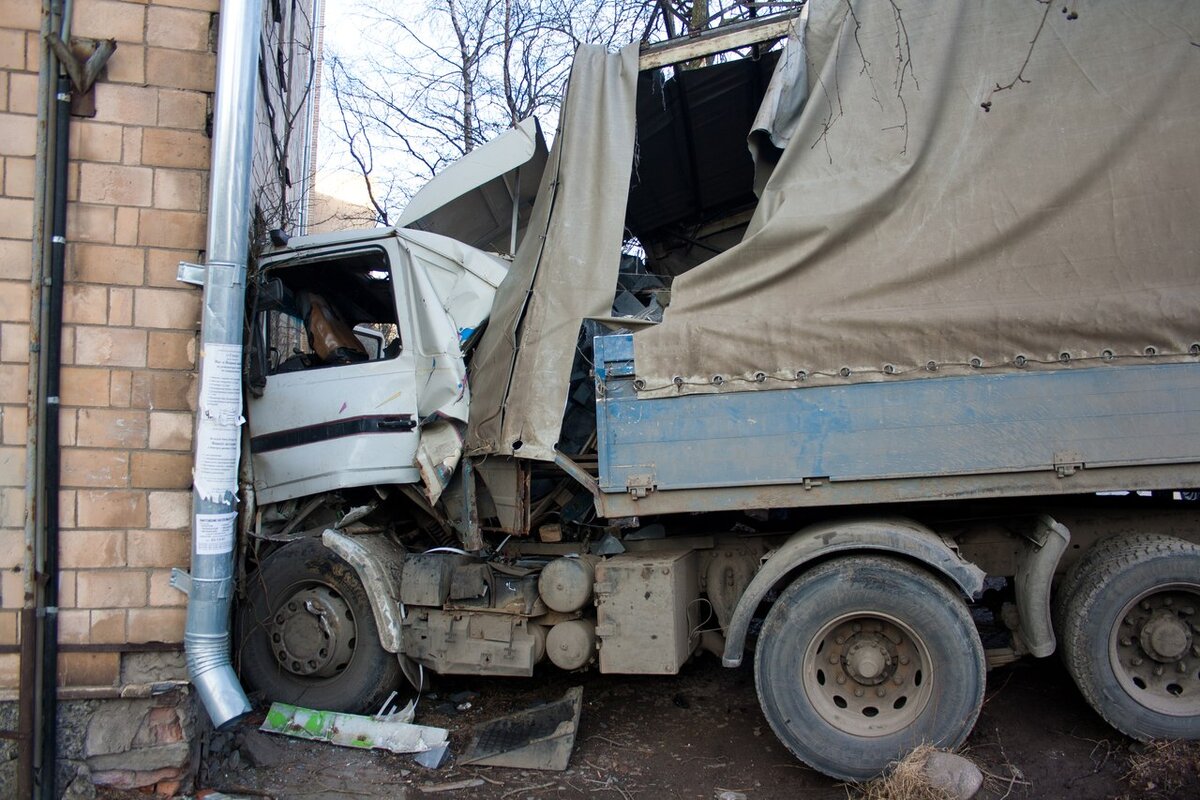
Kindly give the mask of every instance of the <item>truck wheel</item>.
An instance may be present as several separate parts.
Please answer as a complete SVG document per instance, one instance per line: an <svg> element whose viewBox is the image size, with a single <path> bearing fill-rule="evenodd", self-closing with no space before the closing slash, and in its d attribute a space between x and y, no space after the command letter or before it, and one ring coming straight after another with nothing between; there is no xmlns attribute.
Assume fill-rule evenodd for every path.
<svg viewBox="0 0 1200 800"><path fill-rule="evenodd" d="M1112 726L1136 739L1200 739L1200 546L1171 537L1145 534L1132 539L1110 553L1083 576L1064 610L1062 646L1067 667L1087 701Z"/></svg>
<svg viewBox="0 0 1200 800"><path fill-rule="evenodd" d="M889 764L923 743L953 748L967 737L980 710L985 686L985 660L981 642L964 602L937 579L907 563L890 557L854 556L830 561L802 575L783 592L768 614L760 635L755 660L756 685L763 712L776 735L799 759L822 772L840 779L863 780L883 772Z"/></svg>
<svg viewBox="0 0 1200 800"><path fill-rule="evenodd" d="M238 611L238 635L241 675L251 689L262 691L267 699L319 709L358 712L375 712L397 684L401 675L398 657L383 648L366 591L352 567L316 539L303 539L287 544L267 557L247 582L247 598Z"/></svg>

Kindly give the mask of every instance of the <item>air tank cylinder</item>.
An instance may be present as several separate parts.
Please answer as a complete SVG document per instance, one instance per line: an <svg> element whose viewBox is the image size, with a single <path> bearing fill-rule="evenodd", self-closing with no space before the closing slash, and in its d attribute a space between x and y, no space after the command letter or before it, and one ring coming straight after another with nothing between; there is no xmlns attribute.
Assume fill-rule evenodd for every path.
<svg viewBox="0 0 1200 800"><path fill-rule="evenodd" d="M592 621L584 619L562 621L552 627L547 637L546 646L547 654L552 663L564 670L577 670L587 665L596 653L596 640L595 625Z"/></svg>
<svg viewBox="0 0 1200 800"><path fill-rule="evenodd" d="M591 601L595 576L595 558L590 556L558 558L546 565L541 572L538 587L542 599L551 610L564 613L571 613L582 609Z"/></svg>

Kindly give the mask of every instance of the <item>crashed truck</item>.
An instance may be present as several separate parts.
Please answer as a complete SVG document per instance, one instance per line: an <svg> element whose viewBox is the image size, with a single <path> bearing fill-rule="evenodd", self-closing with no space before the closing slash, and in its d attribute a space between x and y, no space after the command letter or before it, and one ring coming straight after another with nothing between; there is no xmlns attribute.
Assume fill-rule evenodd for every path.
<svg viewBox="0 0 1200 800"><path fill-rule="evenodd" d="M535 676L554 670L671 675L706 650L733 668L751 662L763 713L777 736L800 760L836 778L866 779L917 745L960 746L980 713L987 670L1022 657L1061 656L1085 699L1115 728L1135 738L1200 738L1200 408L1200 47L1200 7L1186 1L1090 6L1075 12L1024 0L920 6L812 0L801 14L662 46L578 51L552 149L531 119L450 167L413 198L396 227L296 238L259 258L249 297L239 591L232 650L244 682L267 697L319 708L372 710L402 681L425 686L432 675Z"/></svg>

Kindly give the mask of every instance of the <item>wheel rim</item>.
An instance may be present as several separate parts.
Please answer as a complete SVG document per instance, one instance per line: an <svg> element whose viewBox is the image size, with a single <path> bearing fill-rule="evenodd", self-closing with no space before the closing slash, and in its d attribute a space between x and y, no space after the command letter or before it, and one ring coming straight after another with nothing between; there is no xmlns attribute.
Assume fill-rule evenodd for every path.
<svg viewBox="0 0 1200 800"><path fill-rule="evenodd" d="M347 602L329 586L320 584L296 587L276 609L267 628L272 653L279 667L295 675L312 678L332 678L343 672L348 666L354 651L357 633L353 612Z"/></svg>
<svg viewBox="0 0 1200 800"><path fill-rule="evenodd" d="M802 664L802 684L815 710L826 722L847 733L857 736L874 737L890 735L914 723L925 709L932 692L932 665L928 648L910 627L894 617L877 612L844 615L825 625L809 644Z"/></svg>
<svg viewBox="0 0 1200 800"><path fill-rule="evenodd" d="M1118 616L1109 637L1109 656L1112 669L1123 690L1136 702L1153 711L1171 716L1193 716L1200 713L1200 584L1178 583L1153 588L1136 597L1126 605Z"/></svg>

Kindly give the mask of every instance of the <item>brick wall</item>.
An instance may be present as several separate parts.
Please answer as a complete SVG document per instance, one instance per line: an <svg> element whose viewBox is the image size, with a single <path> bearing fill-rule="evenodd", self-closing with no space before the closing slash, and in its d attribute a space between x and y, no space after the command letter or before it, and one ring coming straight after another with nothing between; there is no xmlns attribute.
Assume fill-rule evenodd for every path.
<svg viewBox="0 0 1200 800"><path fill-rule="evenodd" d="M215 70L212 27L218 0L76 0L72 36L116 39L119 47L95 88L96 117L72 119L62 381L62 450L60 639L64 643L121 643L182 640L185 596L167 586L171 567L188 565L191 455L200 292L175 281L177 262L202 260L210 141L205 131ZM31 251L40 13L39 0L0 0L0 349L0 644L16 643L16 612L23 600L26 385L29 339ZM60 675L64 686L100 686L120 683L120 653L65 653L60 658ZM0 654L0 688L16 687L17 655Z"/></svg>

